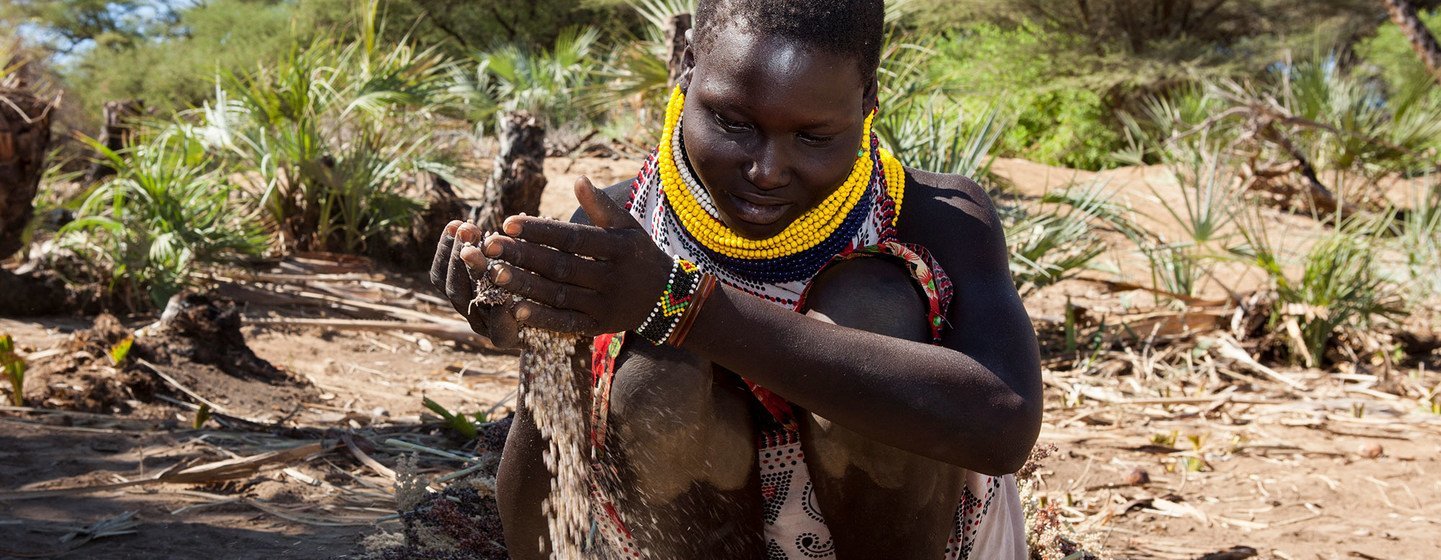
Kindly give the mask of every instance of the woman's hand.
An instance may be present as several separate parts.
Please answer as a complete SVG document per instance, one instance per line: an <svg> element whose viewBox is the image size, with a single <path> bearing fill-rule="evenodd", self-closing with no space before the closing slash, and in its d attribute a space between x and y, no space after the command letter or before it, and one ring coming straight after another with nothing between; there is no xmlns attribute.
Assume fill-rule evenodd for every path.
<svg viewBox="0 0 1441 560"><path fill-rule="evenodd" d="M476 296L477 279L487 272L488 262L477 245L481 242L482 230L473 224L457 220L449 223L441 236L433 261L430 276L433 285L443 291L454 308L467 319L475 332L490 339L493 345L500 348L517 347L519 326L516 322L507 305L484 305L472 302Z"/></svg>
<svg viewBox="0 0 1441 560"><path fill-rule="evenodd" d="M489 271L494 284L525 299L511 308L513 318L521 324L556 331L589 335L630 330L642 324L665 287L673 261L662 251L627 211L583 177L574 186L581 208L595 226L522 216L511 216L502 225L503 234L493 234L483 242L483 256L508 262Z"/></svg>

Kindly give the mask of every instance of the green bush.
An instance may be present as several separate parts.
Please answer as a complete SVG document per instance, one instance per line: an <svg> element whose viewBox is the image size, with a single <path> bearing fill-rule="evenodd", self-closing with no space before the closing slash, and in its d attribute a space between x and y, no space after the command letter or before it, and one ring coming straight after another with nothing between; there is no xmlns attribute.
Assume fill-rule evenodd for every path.
<svg viewBox="0 0 1441 560"><path fill-rule="evenodd" d="M266 248L267 239L250 214L237 211L240 192L217 161L207 153L199 140L183 127L166 127L118 154L91 139L90 146L105 156L118 174L92 191L76 213L77 219L60 230L60 242L85 257L91 273L106 285L120 307L134 309L163 306L171 296L198 281L204 264L257 254Z"/></svg>
<svg viewBox="0 0 1441 560"><path fill-rule="evenodd" d="M932 79L950 85L946 89L955 93L972 109L998 104L1004 112L1013 116L1013 121L997 146L1000 155L1021 157L1044 163L1092 170L1113 166L1112 154L1123 147L1119 127L1103 94L1111 86L1082 79L1086 69L1064 59L1063 53L1080 48L1081 40L1078 36L1045 30L1030 23L1008 28L992 24L979 24L943 40L937 49L939 54Z"/></svg>
<svg viewBox="0 0 1441 560"><path fill-rule="evenodd" d="M195 112L208 147L216 151L236 174L264 213L283 250L315 250L361 252L378 236L407 224L420 205L405 194L411 177L420 172L450 173L450 149L439 138L448 126L443 116L460 112L460 103L451 80L456 64L434 49L421 49L410 44L382 45L377 41L378 17L373 1L355 40L330 39L299 46L250 74L229 77L217 88L214 100Z"/></svg>
<svg viewBox="0 0 1441 560"><path fill-rule="evenodd" d="M600 34L593 28L574 27L562 31L549 48L535 48L517 44L502 45L474 56L474 72L463 74L459 82L464 95L469 102L471 120L488 124L494 111L526 111L541 118L549 130L565 124L584 120L584 101L576 99L588 85L600 66L595 55Z"/></svg>
<svg viewBox="0 0 1441 560"><path fill-rule="evenodd" d="M1266 273L1277 295L1266 328L1285 342L1287 356L1294 362L1317 368L1327 364L1326 353L1337 337L1351 331L1372 329L1379 322L1396 318L1404 313L1402 291L1383 273L1378 248L1384 247L1384 237L1389 234L1387 221L1370 217L1345 218L1333 215L1328 221L1334 227L1296 261L1272 236L1269 220L1258 212L1242 212L1237 223L1243 242L1231 249L1233 254ZM1291 265L1300 265L1301 275L1293 274Z"/></svg>
<svg viewBox="0 0 1441 560"><path fill-rule="evenodd" d="M266 0L214 0L177 11L173 22L154 21L144 26L143 39L116 37L96 42L94 47L81 52L67 71L71 103L78 105L85 116L84 130L91 133L98 129L101 108L105 102L122 99L138 99L161 116L200 105L213 93L214 77L218 72L244 72L256 67L260 62L282 55L294 41L307 39L332 23L289 2Z"/></svg>

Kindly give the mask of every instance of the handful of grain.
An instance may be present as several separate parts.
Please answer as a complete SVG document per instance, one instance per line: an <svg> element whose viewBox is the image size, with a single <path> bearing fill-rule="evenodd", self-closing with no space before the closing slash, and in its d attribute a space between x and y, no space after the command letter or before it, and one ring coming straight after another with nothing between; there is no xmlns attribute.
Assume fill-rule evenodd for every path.
<svg viewBox="0 0 1441 560"><path fill-rule="evenodd" d="M547 445L542 454L544 463L551 476L550 492L542 507L547 519L552 558L573 559L582 557L591 514L589 468L586 451L587 446L586 421L588 400L574 378L571 362L578 340L576 336L526 327L520 331L522 350L520 365L522 398ZM522 298L495 286L486 274L477 280L476 298L471 305L512 305ZM491 268L503 264L498 260L490 260Z"/></svg>

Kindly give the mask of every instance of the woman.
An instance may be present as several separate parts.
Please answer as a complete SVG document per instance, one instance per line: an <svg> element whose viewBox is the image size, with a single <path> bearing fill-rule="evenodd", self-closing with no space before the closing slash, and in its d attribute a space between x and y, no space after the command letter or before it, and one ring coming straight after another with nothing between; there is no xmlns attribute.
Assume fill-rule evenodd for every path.
<svg viewBox="0 0 1441 560"><path fill-rule="evenodd" d="M1042 406L1035 335L1009 275L1002 228L985 191L964 177L907 169L878 147L868 128L877 109L877 72L882 38L883 0L701 0L682 82L670 102L658 149L635 180L600 191L583 178L575 187L582 208L570 223L512 216L488 239L472 224L450 223L441 238L432 277L479 332L500 344L512 344L519 324L598 337L591 365L576 377L597 395L592 428L601 502L594 524L602 542L621 557L640 549L654 558L1024 558L1024 534L1013 478L1037 437ZM499 495L507 541L515 558L544 557L546 526L540 507L550 484L540 458L542 442L522 402L502 458ZM487 276L494 284L526 299L508 306L472 307L473 277Z"/></svg>

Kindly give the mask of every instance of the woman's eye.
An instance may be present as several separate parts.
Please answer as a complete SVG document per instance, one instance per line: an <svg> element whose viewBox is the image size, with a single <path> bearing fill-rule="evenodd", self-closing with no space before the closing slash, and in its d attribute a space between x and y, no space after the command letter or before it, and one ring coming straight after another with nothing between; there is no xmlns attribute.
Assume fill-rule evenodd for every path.
<svg viewBox="0 0 1441 560"><path fill-rule="evenodd" d="M749 125L728 120L717 113L712 113L715 121L720 128L727 132L734 133L745 132L750 130Z"/></svg>
<svg viewBox="0 0 1441 560"><path fill-rule="evenodd" d="M802 133L797 136L804 143L814 146L824 146L829 144L834 140L835 136L825 136L803 133Z"/></svg>

